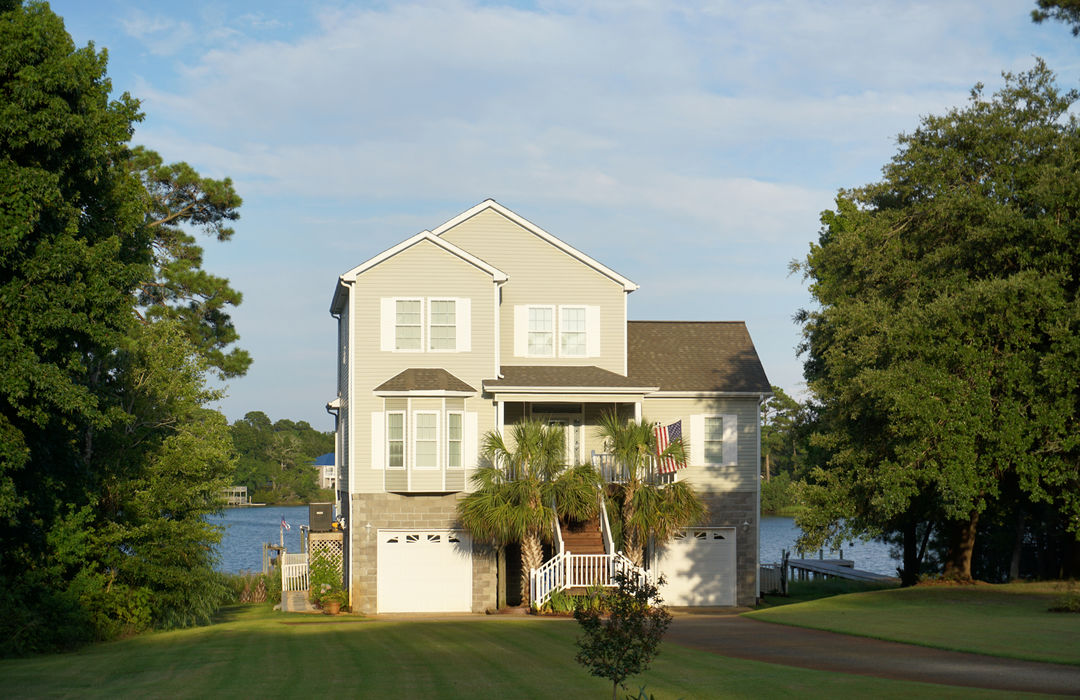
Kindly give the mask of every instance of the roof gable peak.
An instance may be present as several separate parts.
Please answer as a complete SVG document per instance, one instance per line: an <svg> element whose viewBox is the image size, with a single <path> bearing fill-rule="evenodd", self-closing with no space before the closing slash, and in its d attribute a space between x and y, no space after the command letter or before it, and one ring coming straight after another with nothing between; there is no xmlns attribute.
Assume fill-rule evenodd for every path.
<svg viewBox="0 0 1080 700"><path fill-rule="evenodd" d="M424 241L431 243L451 254L460 258L491 275L495 282L505 282L508 278L506 274L493 266L452 243L439 237L429 230L424 230L388 249L344 273L339 278L344 282L356 281L357 276L409 248Z"/></svg>
<svg viewBox="0 0 1080 700"><path fill-rule="evenodd" d="M492 199L488 198L435 228L432 232L435 236L440 236L458 225L482 212L489 210L495 211L526 230L623 286L624 291L631 292L640 288L637 284L553 235Z"/></svg>

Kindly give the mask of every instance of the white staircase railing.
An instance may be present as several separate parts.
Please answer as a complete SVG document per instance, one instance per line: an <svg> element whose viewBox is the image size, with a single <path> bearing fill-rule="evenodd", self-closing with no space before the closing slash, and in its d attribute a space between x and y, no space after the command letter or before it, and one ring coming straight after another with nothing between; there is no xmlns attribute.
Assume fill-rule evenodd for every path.
<svg viewBox="0 0 1080 700"><path fill-rule="evenodd" d="M308 554L304 553L285 553L281 554L282 586L282 591L306 591L309 587L309 577Z"/></svg>
<svg viewBox="0 0 1080 700"><path fill-rule="evenodd" d="M533 594L532 604L535 608L543 606L555 591L571 588L591 588L595 587L612 588L617 586L616 575L620 573L635 578L640 583L648 581L648 571L633 564L630 559L620 552L609 554L585 554L577 555L567 552L557 554L538 568L534 569L530 572L531 589Z"/></svg>

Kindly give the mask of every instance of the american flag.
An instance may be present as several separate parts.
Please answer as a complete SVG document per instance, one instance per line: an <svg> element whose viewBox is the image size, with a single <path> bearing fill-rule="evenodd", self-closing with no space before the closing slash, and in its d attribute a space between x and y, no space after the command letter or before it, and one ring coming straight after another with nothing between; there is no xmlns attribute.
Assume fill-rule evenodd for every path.
<svg viewBox="0 0 1080 700"><path fill-rule="evenodd" d="M658 472L662 474L672 473L686 465L685 461L678 462L674 456L659 457L673 442L681 440L682 436L681 420L667 426L657 425L654 429L657 444Z"/></svg>
<svg viewBox="0 0 1080 700"><path fill-rule="evenodd" d="M284 517L282 517L281 522L281 527L285 530L291 530L291 526L285 521Z"/></svg>

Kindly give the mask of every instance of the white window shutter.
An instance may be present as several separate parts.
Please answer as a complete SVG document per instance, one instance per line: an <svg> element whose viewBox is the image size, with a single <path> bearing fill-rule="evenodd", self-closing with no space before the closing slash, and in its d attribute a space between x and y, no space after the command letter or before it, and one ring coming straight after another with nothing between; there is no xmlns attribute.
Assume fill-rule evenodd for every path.
<svg viewBox="0 0 1080 700"><path fill-rule="evenodd" d="M475 468L478 464L478 414L475 412L467 412L463 414L462 431L462 463L465 468Z"/></svg>
<svg viewBox="0 0 1080 700"><path fill-rule="evenodd" d="M383 298L380 300L381 312L381 320L380 347L382 351L394 351L396 344L396 306L394 298Z"/></svg>
<svg viewBox="0 0 1080 700"><path fill-rule="evenodd" d="M529 315L528 306L524 305L514 305L514 356L519 357L526 357L528 349L528 327Z"/></svg>
<svg viewBox="0 0 1080 700"><path fill-rule="evenodd" d="M376 469L383 469L385 465L385 418L383 412L372 412L371 417L371 468Z"/></svg>
<svg viewBox="0 0 1080 700"><path fill-rule="evenodd" d="M600 319L601 315L599 306L586 306L586 355L589 357L599 357L601 353L601 326Z"/></svg>
<svg viewBox="0 0 1080 700"><path fill-rule="evenodd" d="M456 321L456 348L458 352L471 352L471 299L467 298L459 298L455 299Z"/></svg>
<svg viewBox="0 0 1080 700"><path fill-rule="evenodd" d="M736 466L738 462L738 453L737 438L738 434L737 425L737 415L722 415L723 423L723 462L725 466Z"/></svg>
<svg viewBox="0 0 1080 700"><path fill-rule="evenodd" d="M704 447L705 427L705 416L702 414L695 414L690 416L690 464L693 466L705 465Z"/></svg>

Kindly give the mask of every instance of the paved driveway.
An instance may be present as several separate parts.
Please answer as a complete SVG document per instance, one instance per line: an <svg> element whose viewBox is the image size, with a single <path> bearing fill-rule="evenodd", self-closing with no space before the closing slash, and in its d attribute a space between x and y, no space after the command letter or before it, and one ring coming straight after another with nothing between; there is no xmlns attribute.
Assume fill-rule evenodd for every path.
<svg viewBox="0 0 1080 700"><path fill-rule="evenodd" d="M666 641L726 656L806 668L903 680L1021 692L1080 695L1080 666L1020 661L969 653L952 652L758 621L735 615L677 615L665 638Z"/></svg>

